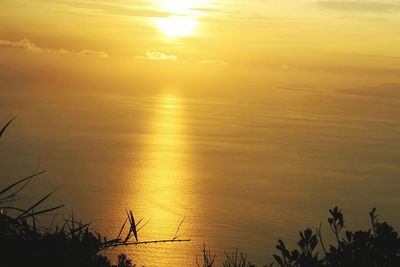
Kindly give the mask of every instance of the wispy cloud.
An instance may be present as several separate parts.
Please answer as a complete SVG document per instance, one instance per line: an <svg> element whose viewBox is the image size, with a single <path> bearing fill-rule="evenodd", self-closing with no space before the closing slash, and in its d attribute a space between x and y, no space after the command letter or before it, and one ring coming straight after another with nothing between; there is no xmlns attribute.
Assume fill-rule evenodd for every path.
<svg viewBox="0 0 400 267"><path fill-rule="evenodd" d="M89 50L85 49L77 53L72 52L64 49L55 49L43 48L34 43L28 39L23 39L15 41L0 39L0 49L12 49L23 50L31 52L40 53L49 53L66 54L74 54L86 56L91 56L104 58L108 58L109 56L108 54L103 51L97 51Z"/></svg>
<svg viewBox="0 0 400 267"><path fill-rule="evenodd" d="M339 93L355 95L373 97L384 97L388 98L397 99L400 97L400 83L398 83L392 82L394 83L389 83L381 84L374 86L356 88L340 89L335 92Z"/></svg>
<svg viewBox="0 0 400 267"><path fill-rule="evenodd" d="M87 56L91 56L103 58L108 58L109 56L108 54L103 51L97 51L89 50L85 49L78 53L80 55Z"/></svg>
<svg viewBox="0 0 400 267"><path fill-rule="evenodd" d="M224 66L229 65L229 63L225 62L225 61L213 59L214 60L202 60L197 63L202 64L215 65Z"/></svg>
<svg viewBox="0 0 400 267"><path fill-rule="evenodd" d="M174 55L165 54L161 52L157 51L147 51L145 54L145 56L137 56L137 58L141 59L145 59L157 61L175 61L179 59Z"/></svg>
<svg viewBox="0 0 400 267"><path fill-rule="evenodd" d="M25 50L33 52L43 52L44 50L33 43L29 40L28 39L24 39L16 41L12 41L8 40L0 39L0 48L14 49L18 49Z"/></svg>
<svg viewBox="0 0 400 267"><path fill-rule="evenodd" d="M379 13L388 12L392 12L400 10L400 4L392 2L384 1L370 1L366 0L348 1L340 0L342 1L336 0L325 0L321 1L316 1L316 5L321 8L326 9L342 11L363 12Z"/></svg>
<svg viewBox="0 0 400 267"><path fill-rule="evenodd" d="M158 10L153 7L144 1L137 1L131 3L127 3L123 1L102 1L98 0L94 1L82 0L84 1L78 0L73 1L67 0L54 0L48 3L43 3L43 5L48 6L56 10L64 12L69 12L82 14L82 13L90 15L103 16L128 17L167 17L173 15L169 12Z"/></svg>

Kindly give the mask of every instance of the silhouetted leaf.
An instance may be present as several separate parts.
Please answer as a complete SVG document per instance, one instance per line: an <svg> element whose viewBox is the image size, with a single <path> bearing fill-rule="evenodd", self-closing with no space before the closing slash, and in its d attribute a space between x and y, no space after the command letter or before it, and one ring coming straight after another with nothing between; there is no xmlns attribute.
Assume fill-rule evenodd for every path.
<svg viewBox="0 0 400 267"><path fill-rule="evenodd" d="M121 228L117 237L117 239L120 239L121 236L126 224L128 220L129 219L125 219L125 220Z"/></svg>
<svg viewBox="0 0 400 267"><path fill-rule="evenodd" d="M42 174L47 171L44 170L44 171L39 172L22 179L8 186L0 191L0 195L1 195L11 189L17 185L22 183L30 179L34 178L34 177Z"/></svg>
<svg viewBox="0 0 400 267"><path fill-rule="evenodd" d="M44 197L38 201L33 205L25 211L25 212L18 216L18 218L24 217L23 216L27 213L28 213L33 209L39 205L43 202L55 192L56 191L52 191L52 192L48 194Z"/></svg>
<svg viewBox="0 0 400 267"><path fill-rule="evenodd" d="M0 130L0 138L1 138L8 127L16 118L15 116L14 118L7 122L5 126Z"/></svg>
<svg viewBox="0 0 400 267"><path fill-rule="evenodd" d="M50 208L35 212L26 214L23 216L20 217L22 218L27 218L38 215L54 211L55 210L59 209L63 207L64 207L64 205L60 205L55 207Z"/></svg>
<svg viewBox="0 0 400 267"><path fill-rule="evenodd" d="M277 255L274 254L273 256L274 258L278 263L279 264L282 266L283 266L283 261L281 257Z"/></svg>
<svg viewBox="0 0 400 267"><path fill-rule="evenodd" d="M131 223L131 228L133 233L136 240L137 241L138 241L137 230L136 231L136 226L134 218L132 211L129 211Z"/></svg>

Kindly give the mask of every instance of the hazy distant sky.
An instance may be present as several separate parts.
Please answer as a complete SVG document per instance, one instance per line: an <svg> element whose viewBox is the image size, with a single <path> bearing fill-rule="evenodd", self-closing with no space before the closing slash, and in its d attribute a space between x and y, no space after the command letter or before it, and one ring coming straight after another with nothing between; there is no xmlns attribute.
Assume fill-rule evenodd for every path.
<svg viewBox="0 0 400 267"><path fill-rule="evenodd" d="M117 0L113 1L99 0L2 0L0 4L0 50L1 68L10 73L23 67L25 76L40 75L28 72L30 68L35 72L38 64L44 68L50 64L53 72L60 67L60 72L84 68L93 73L104 64L109 68L110 80L114 74L130 76L129 72L146 72L147 77L178 75L188 72L206 76L210 71L224 75L239 73L245 78L260 79L267 72L270 77L290 77L300 83L311 78L298 73L311 72L343 74L359 77L360 81L367 78L379 83L398 81L400 65L400 2L387 0L267 0L226 1L200 0Z"/></svg>

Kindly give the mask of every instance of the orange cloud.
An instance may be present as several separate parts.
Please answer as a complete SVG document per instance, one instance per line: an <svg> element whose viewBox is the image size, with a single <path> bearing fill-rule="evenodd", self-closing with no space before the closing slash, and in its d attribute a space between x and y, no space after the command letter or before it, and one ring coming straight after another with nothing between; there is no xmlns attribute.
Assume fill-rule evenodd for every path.
<svg viewBox="0 0 400 267"><path fill-rule="evenodd" d="M174 55L171 55L165 54L161 52L157 51L147 51L145 55L146 56L138 56L137 58L141 59L145 59L157 61L175 61L179 59Z"/></svg>
<svg viewBox="0 0 400 267"><path fill-rule="evenodd" d="M230 64L226 62L221 60L202 60L197 63L201 64L205 64L214 65L225 66Z"/></svg>
<svg viewBox="0 0 400 267"><path fill-rule="evenodd" d="M13 41L2 39L0 39L0 48L7 49L16 49L39 53L45 52L49 53L68 54L74 54L86 56L91 56L104 58L108 58L109 56L108 54L103 51L97 51L89 50L85 49L78 53L74 53L70 51L68 51L64 49L52 49L44 48L40 47L28 39L22 39L17 41Z"/></svg>

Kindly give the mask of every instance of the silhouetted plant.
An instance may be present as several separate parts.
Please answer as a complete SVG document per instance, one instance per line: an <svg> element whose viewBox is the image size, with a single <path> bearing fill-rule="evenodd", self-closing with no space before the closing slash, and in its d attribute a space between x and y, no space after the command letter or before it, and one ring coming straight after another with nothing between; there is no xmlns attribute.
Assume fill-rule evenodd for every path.
<svg viewBox="0 0 400 267"><path fill-rule="evenodd" d="M132 264L131 260L127 258L125 254L120 254L118 257L118 262L117 267L134 267L137 265L132 265Z"/></svg>
<svg viewBox="0 0 400 267"><path fill-rule="evenodd" d="M226 253L224 259L222 263L223 267L256 267L247 259L247 255L244 254L236 249L235 252L234 252L230 255ZM204 243L203 247L202 254L201 260L202 258L202 262L199 262L198 256L196 254L196 265L199 267L213 267L215 263L216 255L212 255L210 250L206 250L206 246Z"/></svg>
<svg viewBox="0 0 400 267"><path fill-rule="evenodd" d="M317 235L313 234L312 230L308 228L304 232L300 232L300 240L297 245L301 248L290 251L285 247L284 241L280 241L276 248L280 251L281 255L273 255L277 265L283 267L328 266L352 266L375 267L391 267L400 266L400 240L398 235L391 226L385 222L379 223L375 207L370 213L371 229L365 231L361 230L353 232L347 230L344 237L340 234L345 227L343 214L341 210L336 207L329 211L331 216L328 218L328 222L337 242L337 245L330 245L327 251L324 245L321 232L321 224L317 231ZM319 240L324 256L320 257L316 247Z"/></svg>
<svg viewBox="0 0 400 267"><path fill-rule="evenodd" d="M55 192L49 193L27 208L19 208L14 205L14 201L22 190L28 185L31 180L45 172L40 171L17 181L0 190L0 267L38 266L45 267L49 266L68 267L131 267L136 266L123 254L119 255L117 265L112 265L105 256L100 255L101 251L114 247L155 243L178 242L191 241L187 239L178 239L178 232L183 220L172 239L139 241L138 233L143 226L142 219L136 222L132 212L127 210L127 217L116 238L109 239L91 230L89 225L75 219L73 213L70 218L62 218L62 223L53 226L56 216L54 214L53 219L48 227L44 227L39 224L39 217L44 214L48 215L63 207L63 205L40 209L41 205ZM13 120L10 120L0 131L0 138L4 135L5 131Z"/></svg>
<svg viewBox="0 0 400 267"><path fill-rule="evenodd" d="M356 267L396 267L400 266L400 239L398 234L390 225L385 222L379 222L375 207L369 213L371 225L371 229L355 231L345 231L344 236L342 233L345 228L343 212L337 207L329 210L330 216L328 219L329 226L336 239L335 244L331 244L328 249L325 247L321 231L322 223L316 229L315 234L310 227L300 232L300 238L296 245L299 247L292 250L288 249L283 241L279 240L276 248L281 253L272 255L275 261L263 267ZM243 253L239 254L237 249L232 255L225 254L225 258L223 262L223 267L248 267L253 266ZM211 257L211 252L204 247L203 252L203 264L197 263L198 266L209 267L214 266L215 256Z"/></svg>
<svg viewBox="0 0 400 267"><path fill-rule="evenodd" d="M216 255L211 255L211 251L206 249L206 245L204 244L203 243L202 257L202 261L203 262L199 263L197 255L196 256L196 263L198 267L211 267L214 265L215 261Z"/></svg>
<svg viewBox="0 0 400 267"><path fill-rule="evenodd" d="M237 249L230 255L229 256L226 252L225 255L225 259L223 263L223 267L255 267L255 265L252 265L247 259L247 255L246 255L241 252L239 254L238 249Z"/></svg>

